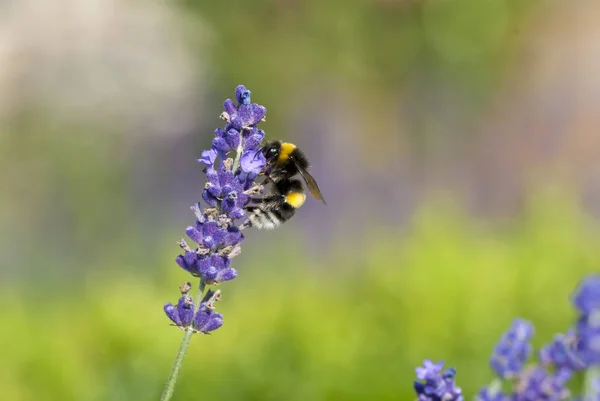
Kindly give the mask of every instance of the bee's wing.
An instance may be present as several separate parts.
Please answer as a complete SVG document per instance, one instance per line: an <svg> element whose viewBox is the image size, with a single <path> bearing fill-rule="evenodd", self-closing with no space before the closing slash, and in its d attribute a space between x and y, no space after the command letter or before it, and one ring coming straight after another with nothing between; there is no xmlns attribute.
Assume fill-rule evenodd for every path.
<svg viewBox="0 0 600 401"><path fill-rule="evenodd" d="M295 161L295 164L300 174L306 183L310 193L315 199L321 200L326 206L326 203L323 197L316 181L310 174L309 172L297 163Z"/></svg>

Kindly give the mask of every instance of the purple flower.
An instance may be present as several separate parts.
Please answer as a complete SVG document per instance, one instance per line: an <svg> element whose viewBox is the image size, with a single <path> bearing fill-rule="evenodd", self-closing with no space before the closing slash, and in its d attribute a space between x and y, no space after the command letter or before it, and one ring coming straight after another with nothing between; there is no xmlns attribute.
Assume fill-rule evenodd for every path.
<svg viewBox="0 0 600 401"><path fill-rule="evenodd" d="M185 295L180 298L176 307L169 303L165 304L164 310L167 315L177 326L181 328L189 326L191 324L194 317L194 304L192 299L189 295Z"/></svg>
<svg viewBox="0 0 600 401"><path fill-rule="evenodd" d="M211 309L207 307L207 302L202 302L194 318L193 323L193 327L198 331L202 333L206 334L217 329L221 327L223 323L223 317L221 313L215 312Z"/></svg>
<svg viewBox="0 0 600 401"><path fill-rule="evenodd" d="M240 160L240 165L243 172L250 173L259 174L263 169L266 165L266 161L265 157L261 151L255 150L250 150L243 153Z"/></svg>
<svg viewBox="0 0 600 401"><path fill-rule="evenodd" d="M185 270L191 274L195 276L199 276L197 264L198 254L190 250L191 251L186 251L184 255L180 255L176 258L176 262Z"/></svg>
<svg viewBox="0 0 600 401"><path fill-rule="evenodd" d="M238 103L239 104L250 104L251 100L251 91L247 89L244 85L238 85L235 90L235 96Z"/></svg>
<svg viewBox="0 0 600 401"><path fill-rule="evenodd" d="M572 376L572 372L568 369L560 369L554 373L550 373L545 369L536 365L525 371L519 378L515 387L513 400L518 401L538 401L542 400L555 401L560 401L566 399L570 393L566 388L566 384Z"/></svg>
<svg viewBox="0 0 600 401"><path fill-rule="evenodd" d="M579 357L588 365L600 365L600 311L596 311L587 315L581 315L576 325L576 330L578 338L577 349Z"/></svg>
<svg viewBox="0 0 600 401"><path fill-rule="evenodd" d="M212 170L218 154L216 150L211 148L210 150L206 150L202 151L201 156L201 158L197 160L199 163L203 164L208 167L207 168Z"/></svg>
<svg viewBox="0 0 600 401"><path fill-rule="evenodd" d="M225 130L218 128L215 132L215 138L213 139L212 146L219 151L226 154L233 150L237 149L240 143L240 133L237 129L232 128Z"/></svg>
<svg viewBox="0 0 600 401"><path fill-rule="evenodd" d="M227 232L224 243L225 246L234 246L240 244L244 239L244 237L242 233L238 227L234 226L230 226L227 230Z"/></svg>
<svg viewBox="0 0 600 401"><path fill-rule="evenodd" d="M231 119L231 123L234 129L240 130L250 128L256 125L262 120L266 113L266 108L260 105L256 104L241 104L235 116Z"/></svg>
<svg viewBox="0 0 600 401"><path fill-rule="evenodd" d="M242 136L243 144L243 148L245 151L257 149L261 143L265 135L265 132L255 127L251 127L253 128L248 130L248 129L243 131L243 138Z"/></svg>
<svg viewBox="0 0 600 401"><path fill-rule="evenodd" d="M414 381L414 388L419 401L463 401L462 391L460 387L456 386L455 382L456 370L452 367L441 373L443 361L434 364L431 360L425 360L422 367L416 369L417 378L426 382Z"/></svg>
<svg viewBox="0 0 600 401"><path fill-rule="evenodd" d="M418 367L415 369L416 375L419 380L428 380L437 377L442 370L444 362L442 361L435 363L428 359L425 359L422 367Z"/></svg>
<svg viewBox="0 0 600 401"><path fill-rule="evenodd" d="M566 368L575 371L583 370L587 367L586 363L580 357L577 349L578 341L574 330L570 330L565 334L557 334L552 342L542 347L539 353L539 358L542 363L546 365L552 365L558 368Z"/></svg>
<svg viewBox="0 0 600 401"><path fill-rule="evenodd" d="M581 314L586 315L591 313L595 310L600 310L600 277L599 273L594 275L591 275L583 279L580 284L573 297L573 302L575 306L580 312Z"/></svg>
<svg viewBox="0 0 600 401"><path fill-rule="evenodd" d="M218 283L234 279L238 275L235 269L229 267L231 261L226 257L224 257L217 254L212 254L201 258L197 261L198 271L201 277L208 283Z"/></svg>
<svg viewBox="0 0 600 401"><path fill-rule="evenodd" d="M235 221L245 216L245 209L250 200L250 194L257 197L262 195L263 185L256 181L267 163L259 147L265 136L265 132L257 127L266 114L266 108L251 102L251 92L241 84L235 91L235 101L228 99L223 103L224 111L221 116L226 122L225 127L215 129L211 149L202 151L201 156L197 161L205 167L206 183L202 191L202 198L208 206L204 210L199 202L191 208L196 218L195 224L186 228L186 234L195 244L191 247L182 239L179 244L183 251L176 259L177 264L188 273L201 279L205 285L216 284L234 279L238 272L230 266L231 260L241 252L241 244L244 238L240 227L246 227ZM192 325L196 332L208 333L220 327L224 321L222 315L214 311L212 295L217 295L209 290L202 301L198 311L194 314L193 300L186 291L176 306L169 303L164 306L165 313L178 326L182 328Z"/></svg>
<svg viewBox="0 0 600 401"><path fill-rule="evenodd" d="M214 207L221 206L223 212L233 219L237 219L242 218L245 214L243 207L249 202L249 196L244 193L244 185L236 178L232 172L227 170L223 166L213 174L207 174L208 182L203 192L203 198L210 206Z"/></svg>
<svg viewBox="0 0 600 401"><path fill-rule="evenodd" d="M576 326L576 330L578 341L577 348L579 355L584 362L589 365L600 365L600 275L596 274L584 278L581 282L573 297L573 303L580 313Z"/></svg>
<svg viewBox="0 0 600 401"><path fill-rule="evenodd" d="M500 377L507 378L516 376L522 369L525 363L531 355L532 349L530 342L534 332L532 324L526 320L520 319L515 319L512 324L511 328L504 334L495 348L490 361L491 366Z"/></svg>
<svg viewBox="0 0 600 401"><path fill-rule="evenodd" d="M202 224L198 220L196 223L196 227L189 227L186 229L186 233L193 241L202 246L209 249L215 249L224 243L227 237L228 231L219 227L216 221L209 221Z"/></svg>

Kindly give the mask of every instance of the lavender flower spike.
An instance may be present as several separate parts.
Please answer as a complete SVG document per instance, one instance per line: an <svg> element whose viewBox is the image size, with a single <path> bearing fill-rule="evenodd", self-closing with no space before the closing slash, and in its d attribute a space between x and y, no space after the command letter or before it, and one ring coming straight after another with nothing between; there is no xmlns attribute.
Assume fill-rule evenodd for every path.
<svg viewBox="0 0 600 401"><path fill-rule="evenodd" d="M580 358L588 365L600 365L600 274L591 275L583 279L575 293L573 300L574 305L580 311L580 316L576 325L576 332L578 340L577 349Z"/></svg>
<svg viewBox="0 0 600 401"><path fill-rule="evenodd" d="M441 361L436 364L429 360L425 360L422 367L416 369L417 378L425 382L417 381L414 382L414 388L419 401L463 401L462 391L460 387L456 386L454 379L457 371L453 368L449 368L442 373L443 361Z"/></svg>
<svg viewBox="0 0 600 401"><path fill-rule="evenodd" d="M251 91L240 84L235 91L235 101L228 99L224 102L224 110L220 117L227 122L224 127L215 129L211 149L202 151L198 163L202 166L206 178L202 196L205 207L198 203L191 207L195 217L194 223L186 228L186 234L192 242L191 246L184 240L178 241L183 253L176 257L176 263L186 272L200 279L197 301L198 310L194 311L194 300L187 294L190 286L186 285L177 305L168 303L163 307L167 317L178 327L186 330L161 399L166 401L171 398L183 359L193 333L210 333L223 325L223 316L214 310L216 292L208 291L205 297L200 301L206 285L214 285L235 279L238 273L230 266L233 258L240 254L244 237L239 220L246 216L245 208L251 200L250 196L262 197L264 187L257 180L266 166L265 156L258 149L266 133L257 127L266 115L266 108L251 102Z"/></svg>
<svg viewBox="0 0 600 401"><path fill-rule="evenodd" d="M560 334L556 335L553 341L542 348L539 353L539 358L542 363L546 365L552 365L559 369L562 368L566 368L576 372L584 369L588 366L581 358L577 350L578 340L574 330L570 330L565 334Z"/></svg>
<svg viewBox="0 0 600 401"><path fill-rule="evenodd" d="M517 376L530 356L532 351L532 347L530 341L534 332L533 325L528 321L521 319L515 319L512 324L511 328L504 334L495 348L492 356L490 360L490 364L499 377L505 378L509 378Z"/></svg>

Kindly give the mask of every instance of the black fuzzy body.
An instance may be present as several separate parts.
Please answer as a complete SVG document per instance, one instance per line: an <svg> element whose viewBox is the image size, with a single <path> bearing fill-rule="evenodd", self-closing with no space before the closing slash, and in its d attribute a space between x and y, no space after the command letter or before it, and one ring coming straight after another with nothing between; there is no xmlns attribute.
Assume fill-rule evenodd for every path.
<svg viewBox="0 0 600 401"><path fill-rule="evenodd" d="M248 220L250 226L260 229L273 229L286 222L295 215L296 209L286 201L286 196L295 193L304 193L304 189L301 182L297 180L282 179L274 183L271 194L257 201L258 205L245 207L250 214Z"/></svg>
<svg viewBox="0 0 600 401"><path fill-rule="evenodd" d="M298 165L306 171L310 166L310 163L305 155L301 150L294 146L294 148L283 160L279 160L279 157L282 151L282 148L289 144L282 143L281 141L274 141L266 144L263 149L269 169L268 175L273 182L289 179L293 177L299 173Z"/></svg>

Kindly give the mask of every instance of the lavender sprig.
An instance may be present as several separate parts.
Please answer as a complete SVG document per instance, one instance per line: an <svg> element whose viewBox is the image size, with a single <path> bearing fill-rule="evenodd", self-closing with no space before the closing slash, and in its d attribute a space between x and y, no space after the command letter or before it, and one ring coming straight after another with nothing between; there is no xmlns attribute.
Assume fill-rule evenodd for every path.
<svg viewBox="0 0 600 401"><path fill-rule="evenodd" d="M538 354L539 362L527 364L532 354L531 340L534 333L533 325L528 321L516 318L509 329L503 334L490 359L490 364L497 376L490 385L482 388L476 397L476 401L562 401L568 399L582 401L600 401L600 275L596 274L583 279L573 298L573 304L580 314L576 324L564 334L557 334L552 341L541 348ZM435 364L427 359L423 366L416 369L418 381L413 384L419 401L457 401L462 399L461 391L454 383L455 369L448 369L442 374L442 362ZM586 391L583 397L572 398L567 386L572 377L582 371L586 373Z"/></svg>
<svg viewBox="0 0 600 401"><path fill-rule="evenodd" d="M244 236L241 231L242 225L236 221L245 217L244 207L251 201L250 195L261 195L263 188L256 181L266 164L265 157L258 148L265 135L264 131L257 129L258 123L265 120L266 108L260 105L251 103L251 92L241 84L235 91L236 102L226 99L221 117L226 123L225 127L215 130L211 148L202 152L198 162L204 166L206 181L201 197L208 207L203 208L199 202L191 208L196 218L194 225L187 227L185 231L194 246L190 246L183 238L178 243L183 252L175 259L178 265L193 276L199 278L198 292L194 300L188 293L192 285L188 282L180 287L181 295L176 305L168 303L164 306L165 313L175 326L184 331L183 337L161 399L165 401L171 399L177 379L193 333L209 334L223 325L223 316L215 310L215 302L220 299L221 292L210 290L203 296L206 285L215 285L237 278L237 271L231 267L231 260L241 252L241 246Z"/></svg>

